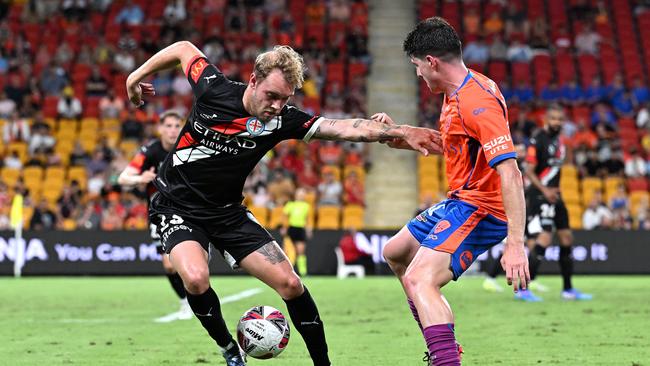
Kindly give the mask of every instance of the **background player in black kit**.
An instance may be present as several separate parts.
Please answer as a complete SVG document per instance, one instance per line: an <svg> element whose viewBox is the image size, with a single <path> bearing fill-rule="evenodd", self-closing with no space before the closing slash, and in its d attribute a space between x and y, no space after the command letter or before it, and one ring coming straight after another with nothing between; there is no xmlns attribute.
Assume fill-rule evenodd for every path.
<svg viewBox="0 0 650 366"><path fill-rule="evenodd" d="M223 319L218 298L209 283L208 252L210 244L233 257L238 265L277 291L285 301L293 324L303 338L315 366L330 365L323 324L314 301L278 245L267 231L259 225L252 214L241 204L244 180L261 158L280 141L288 139L301 139L308 141L313 138L372 142L400 139L413 149L423 152L440 150L440 137L435 131L407 126L393 126L365 119L337 120L311 115L286 104L296 89L302 87L304 68L302 57L286 45L258 55L248 85L230 81L191 43L182 41L165 48L150 58L127 78L127 90L132 104L142 105L142 95L154 94L153 86L140 81L155 72L181 65L194 92L195 100L186 124L175 147L165 160L154 182L159 192L151 199L150 216L158 226L164 248L183 281L190 306L204 327L220 347L228 366L246 365L244 360Z"/></svg>
<svg viewBox="0 0 650 366"><path fill-rule="evenodd" d="M534 239L535 242L529 254L531 280L534 280L547 247L551 244L553 236L553 229L556 230L560 243L559 263L563 281L562 298L568 300L591 300L591 295L582 293L573 287L571 280L573 269L572 247L573 241L573 236L569 226L568 212L560 194L559 186L560 180L560 171L566 155L566 150L560 139L560 134L565 117L564 110L560 105L552 104L547 109L544 122L544 128L534 135L529 146L526 160L527 166L525 173L530 183L527 193L527 225L526 230L528 239ZM540 301L541 299L528 290L517 294L518 298L528 301Z"/></svg>
<svg viewBox="0 0 650 366"><path fill-rule="evenodd" d="M129 187L144 186L148 197L150 197L157 191L152 182L158 170L168 153L172 150L180 132L184 119L178 112L172 110L162 113L159 117L158 133L160 137L141 147L139 151L118 177L118 184ZM182 280L171 264L168 256L164 251L155 225L150 223L151 239L158 244L158 250L162 257L163 267L172 287L180 300L180 307L178 311L156 319L157 322L167 322L175 320L191 319L193 314L187 300Z"/></svg>

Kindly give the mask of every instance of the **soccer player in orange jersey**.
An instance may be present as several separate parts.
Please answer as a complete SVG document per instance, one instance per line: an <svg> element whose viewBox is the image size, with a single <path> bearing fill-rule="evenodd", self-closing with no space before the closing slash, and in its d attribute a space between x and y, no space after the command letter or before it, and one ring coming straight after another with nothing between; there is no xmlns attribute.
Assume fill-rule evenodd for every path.
<svg viewBox="0 0 650 366"><path fill-rule="evenodd" d="M460 365L460 348L455 341L453 313L440 289L452 280L457 280L478 256L507 237L502 260L508 283L516 291L526 288L529 281L528 261L524 249L525 205L521 174L516 163L516 155L509 130L506 103L496 84L487 77L467 68L462 61L461 43L455 30L443 18L433 17L420 22L408 35L404 43L404 50L415 66L417 75L425 80L432 93L444 95L440 124L449 190L446 199L419 214L388 242L383 253L388 263L401 282L413 314L421 328L428 348L428 358L431 365ZM373 117L389 124L393 121L381 112Z"/></svg>

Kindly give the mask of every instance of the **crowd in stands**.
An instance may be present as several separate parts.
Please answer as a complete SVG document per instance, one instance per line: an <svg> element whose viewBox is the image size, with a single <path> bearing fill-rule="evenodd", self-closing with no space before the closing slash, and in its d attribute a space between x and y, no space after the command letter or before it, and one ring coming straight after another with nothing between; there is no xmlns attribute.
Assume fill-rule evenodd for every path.
<svg viewBox="0 0 650 366"><path fill-rule="evenodd" d="M543 123L544 108L551 103L560 103L565 107L567 119L561 137L569 152L566 164L577 167L576 181L569 173L564 187L575 181L576 191L568 191L580 195L571 208L578 212L572 216L571 225L576 228L650 229L650 212L648 202L648 183L650 176L650 90L648 86L650 71L650 2L642 0L636 1L573 0L565 2L557 1L524 0L506 1L500 0L476 1L420 0L418 17L443 16L458 30L463 42L463 58L469 68L486 75L497 82L508 104L509 119L513 140L517 144L527 144ZM441 106L439 98L435 98L421 85L419 124L436 128ZM594 177L597 183L593 192L581 183ZM562 196L567 200L567 191Z"/></svg>
<svg viewBox="0 0 650 366"><path fill-rule="evenodd" d="M141 108L134 108L126 99L125 83L127 75L156 52L178 40L191 40L231 80L247 83L256 55L276 44L289 44L303 55L307 69L304 86L290 102L304 110L334 118L366 116L366 76L371 60L367 49L368 11L366 2L361 0L318 0L306 2L295 0L80 0L30 1L0 2L0 149L2 169L0 176L0 229L8 229L11 200L16 192L25 196L27 226L34 229L142 229L146 227L147 206L144 189L126 190L116 185L117 178L139 146L155 138L155 127L159 113L172 108L186 115L193 99L191 87L181 69L160 72L151 79L157 93ZM245 186L245 204L268 208L279 207L292 198L296 187L307 187L314 205L364 205L364 175L370 164L364 144L325 142L304 143L288 140L268 154L252 173Z"/></svg>

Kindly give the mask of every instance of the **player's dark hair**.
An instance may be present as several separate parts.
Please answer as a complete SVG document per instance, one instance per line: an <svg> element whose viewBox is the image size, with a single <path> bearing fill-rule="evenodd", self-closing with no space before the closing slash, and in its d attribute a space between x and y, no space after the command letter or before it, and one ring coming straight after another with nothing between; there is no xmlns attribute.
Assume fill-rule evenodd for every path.
<svg viewBox="0 0 650 366"><path fill-rule="evenodd" d="M159 115L159 124L163 124L166 118L170 117L177 118L180 122L184 121L184 118L178 111L174 110L168 110Z"/></svg>
<svg viewBox="0 0 650 366"><path fill-rule="evenodd" d="M440 17L431 17L418 23L414 29L408 34L403 44L403 50L408 56L422 59L427 55L439 58L443 61L447 62L456 59L462 59L462 47L460 39L453 27L444 19Z"/></svg>

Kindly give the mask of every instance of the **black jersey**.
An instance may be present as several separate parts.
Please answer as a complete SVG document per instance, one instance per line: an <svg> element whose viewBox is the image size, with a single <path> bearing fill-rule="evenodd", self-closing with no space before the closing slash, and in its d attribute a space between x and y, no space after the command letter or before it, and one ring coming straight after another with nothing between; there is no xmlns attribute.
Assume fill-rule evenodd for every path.
<svg viewBox="0 0 650 366"><path fill-rule="evenodd" d="M531 144L528 149L527 160L530 164L535 164L535 168L534 172L542 184L547 187L559 187L560 175L560 170L566 155L566 148L561 142L558 135L553 137L544 130L540 130L531 140ZM537 190L532 184L531 189Z"/></svg>
<svg viewBox="0 0 650 366"><path fill-rule="evenodd" d="M196 214L242 202L243 186L246 178L261 158L280 141L288 139L301 139L308 141L317 129L320 121L317 117L290 106L285 106L280 115L267 122L262 122L245 111L242 98L247 85L229 80L213 65L209 64L205 58L199 57L191 61L185 73L193 90L195 99L187 121L180 134L175 146L162 165L154 184L162 195L183 210Z"/></svg>
<svg viewBox="0 0 650 366"><path fill-rule="evenodd" d="M145 145L143 145L128 165L137 169L141 173L148 170L152 167L154 167L154 172L158 172L168 153L163 147L161 142L158 138ZM150 196L157 190L151 181L147 185L146 190L148 195Z"/></svg>

